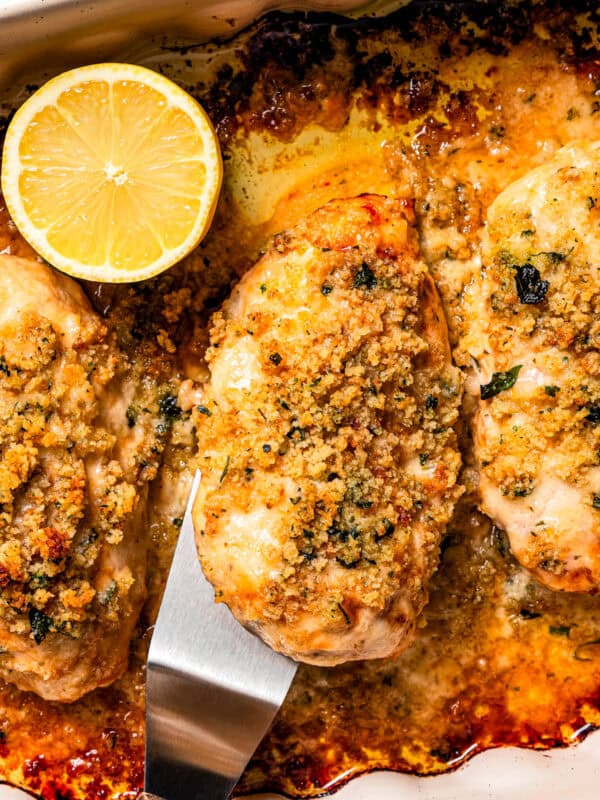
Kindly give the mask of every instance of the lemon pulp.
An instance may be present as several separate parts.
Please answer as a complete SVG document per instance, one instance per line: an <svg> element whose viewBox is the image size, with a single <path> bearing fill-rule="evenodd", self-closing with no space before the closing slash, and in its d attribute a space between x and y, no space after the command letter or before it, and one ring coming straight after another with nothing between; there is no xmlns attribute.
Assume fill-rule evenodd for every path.
<svg viewBox="0 0 600 800"><path fill-rule="evenodd" d="M222 165L217 138L205 112L192 97L165 77L144 68L125 64L100 64L69 71L45 84L18 110L7 131L2 163L2 188L9 211L21 233L46 260L69 274L94 280L122 282L150 277L178 261L200 241L212 221L222 177Z"/></svg>

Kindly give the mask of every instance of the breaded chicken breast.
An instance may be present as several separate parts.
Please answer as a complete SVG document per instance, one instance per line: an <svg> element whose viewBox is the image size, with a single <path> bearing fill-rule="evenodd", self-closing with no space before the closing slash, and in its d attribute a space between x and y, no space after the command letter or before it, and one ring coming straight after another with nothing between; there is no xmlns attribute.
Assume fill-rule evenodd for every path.
<svg viewBox="0 0 600 800"><path fill-rule="evenodd" d="M541 582L554 589L583 592L597 591L600 584L600 176L600 144L576 143L561 149L547 164L535 169L505 190L490 206L481 277L472 288L470 351L476 361L472 389L479 396L475 425L475 447L481 467L481 508L507 532L515 555Z"/></svg>
<svg viewBox="0 0 600 800"><path fill-rule="evenodd" d="M126 667L130 640L145 594L146 545L145 540L146 491L139 456L154 434L141 423L132 428L125 411L138 390L127 382L123 358L77 284L48 266L8 256L0 256L0 539L0 676L26 690L31 690L50 700L70 701L117 678Z"/></svg>
<svg viewBox="0 0 600 800"><path fill-rule="evenodd" d="M410 204L375 195L330 202L291 230L277 235L257 264L244 276L223 308L214 316L208 360L211 376L196 414L202 479L194 507L196 538L203 570L215 589L216 600L226 602L237 618L277 650L299 660L322 665L395 655L412 642L416 621L426 601L428 581L437 564L439 543L459 492L455 484L460 462L454 429L461 396L461 375L451 362L445 321L436 290L419 253Z"/></svg>

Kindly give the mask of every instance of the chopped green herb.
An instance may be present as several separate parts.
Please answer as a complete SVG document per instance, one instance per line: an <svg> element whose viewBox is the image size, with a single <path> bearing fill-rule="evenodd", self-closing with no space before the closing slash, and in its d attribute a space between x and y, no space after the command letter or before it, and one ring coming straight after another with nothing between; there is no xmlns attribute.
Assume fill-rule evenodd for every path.
<svg viewBox="0 0 600 800"><path fill-rule="evenodd" d="M438 398L437 398L432 395L428 395L426 399L426 401L425 405L427 410L433 410L437 409L438 405Z"/></svg>
<svg viewBox="0 0 600 800"><path fill-rule="evenodd" d="M52 627L52 619L42 612L32 607L29 612L29 620L31 628L36 644L41 644Z"/></svg>
<svg viewBox="0 0 600 800"><path fill-rule="evenodd" d="M277 366L281 363L282 359L282 356L277 352L270 354L269 359L273 364Z"/></svg>
<svg viewBox="0 0 600 800"><path fill-rule="evenodd" d="M422 466L423 466L427 463L429 458L429 454L427 453L420 453L419 456L419 461L421 465Z"/></svg>
<svg viewBox="0 0 600 800"><path fill-rule="evenodd" d="M351 625L351 620L348 614L341 603L338 602L337 605L345 620L347 625Z"/></svg>
<svg viewBox="0 0 600 800"><path fill-rule="evenodd" d="M492 375L491 381L487 384L480 386L481 399L490 399L498 394L511 388L515 385L522 365L517 365L505 372L497 372Z"/></svg>
<svg viewBox="0 0 600 800"><path fill-rule="evenodd" d="M395 525L389 519L385 518L382 520L383 526L383 530L380 534L379 532L376 534L378 541L389 536L393 533L395 529Z"/></svg>
<svg viewBox="0 0 600 800"><path fill-rule="evenodd" d="M597 425L600 421L600 404L596 403L587 407L589 412L584 419L588 421L593 425Z"/></svg>
<svg viewBox="0 0 600 800"><path fill-rule="evenodd" d="M534 257L544 256L547 258L554 264L562 263L568 255L557 251L539 251L541 252L531 254ZM555 198L555 203L558 200Z"/></svg>
<svg viewBox="0 0 600 800"><path fill-rule="evenodd" d="M160 414L170 421L174 421L180 418L182 414L182 410L178 405L176 396L169 394L165 394L159 402L159 408Z"/></svg>
<svg viewBox="0 0 600 800"><path fill-rule="evenodd" d="M330 294L333 290L333 286L327 283L323 283L321 287L321 293L326 296L326 295Z"/></svg>
<svg viewBox="0 0 600 800"><path fill-rule="evenodd" d="M177 528L181 528L181 527L183 523L183 518L179 517L172 519L172 524Z"/></svg>
<svg viewBox="0 0 600 800"><path fill-rule="evenodd" d="M534 305L541 303L547 293L549 286L549 282L541 279L539 270L528 262L526 265L516 267L516 273L515 278L518 295L521 303Z"/></svg>
<svg viewBox="0 0 600 800"><path fill-rule="evenodd" d="M135 426L137 419L137 413L133 406L129 405L126 411L126 417L127 423L129 428L133 428Z"/></svg>
<svg viewBox="0 0 600 800"><path fill-rule="evenodd" d="M529 496L532 492L534 487L533 485L527 485L523 486L522 484L516 487L513 491L513 497L525 497Z"/></svg>
<svg viewBox="0 0 600 800"><path fill-rule="evenodd" d="M593 209L596 205L596 198L589 196L587 199L586 203L589 210Z"/></svg>
<svg viewBox="0 0 600 800"><path fill-rule="evenodd" d="M567 626L563 625L556 626L550 625L548 629L551 635L560 636L568 638L570 637L571 626Z"/></svg>
<svg viewBox="0 0 600 800"><path fill-rule="evenodd" d="M104 590L98 594L98 600L101 605L108 605L115 595L117 591L117 585L116 581L112 580L105 590Z"/></svg>
<svg viewBox="0 0 600 800"><path fill-rule="evenodd" d="M5 374L8 378L11 374L11 371L8 366L5 359L4 355L0 355L0 373L1 373Z"/></svg>
<svg viewBox="0 0 600 800"><path fill-rule="evenodd" d="M304 441L306 437L306 429L298 426L292 426L285 435L288 439Z"/></svg>
<svg viewBox="0 0 600 800"><path fill-rule="evenodd" d="M363 509L368 509L372 507L373 503L372 501L362 499L360 500L355 501L355 505L360 508Z"/></svg>
<svg viewBox="0 0 600 800"><path fill-rule="evenodd" d="M197 408L198 412L208 417L212 416L212 413L209 408L206 407L202 405L199 405L195 408Z"/></svg>
<svg viewBox="0 0 600 800"><path fill-rule="evenodd" d="M222 483L227 474L229 467L230 460L230 456L228 455L226 459L225 465L219 479L219 483Z"/></svg>
<svg viewBox="0 0 600 800"><path fill-rule="evenodd" d="M356 289L363 287L369 290L373 288L377 285L377 279L374 272L369 267L366 262L362 262L360 269L355 273L353 285Z"/></svg>
<svg viewBox="0 0 600 800"><path fill-rule="evenodd" d="M510 552L510 547L508 538L504 531L493 524L492 529L492 536L494 544L496 548L502 557L506 557Z"/></svg>
<svg viewBox="0 0 600 800"><path fill-rule="evenodd" d="M41 573L31 576L29 584L30 588L33 590L46 588L48 585L48 577Z"/></svg>
<svg viewBox="0 0 600 800"><path fill-rule="evenodd" d="M269 444L263 444L262 448L263 452L267 453L271 452L271 445Z"/></svg>
<svg viewBox="0 0 600 800"><path fill-rule="evenodd" d="M596 494L593 495L593 500L592 504L594 508L599 509L600 509L600 495Z"/></svg>
<svg viewBox="0 0 600 800"><path fill-rule="evenodd" d="M560 387L556 385L546 385L544 388L545 393L551 397L555 397L558 392L560 391Z"/></svg>
<svg viewBox="0 0 600 800"><path fill-rule="evenodd" d="M260 286L260 290L263 294L266 292L267 288L266 284L262 283Z"/></svg>

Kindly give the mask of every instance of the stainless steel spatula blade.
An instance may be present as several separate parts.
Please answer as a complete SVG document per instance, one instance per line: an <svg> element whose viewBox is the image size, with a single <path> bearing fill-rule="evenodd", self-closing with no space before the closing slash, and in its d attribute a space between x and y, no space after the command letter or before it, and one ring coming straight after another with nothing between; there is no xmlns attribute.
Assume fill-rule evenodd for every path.
<svg viewBox="0 0 600 800"><path fill-rule="evenodd" d="M297 668L294 662L276 653L240 625L224 604L215 604L212 588L202 573L195 547L191 509L199 479L196 475L151 643L148 657L146 698L147 706L145 794L171 800L226 800L285 698Z"/></svg>

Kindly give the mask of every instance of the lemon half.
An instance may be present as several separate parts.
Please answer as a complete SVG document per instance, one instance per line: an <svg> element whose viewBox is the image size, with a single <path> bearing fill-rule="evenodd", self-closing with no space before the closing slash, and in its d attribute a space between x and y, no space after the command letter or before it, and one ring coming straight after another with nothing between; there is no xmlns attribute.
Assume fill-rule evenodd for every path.
<svg viewBox="0 0 600 800"><path fill-rule="evenodd" d="M8 210L22 235L49 263L72 276L103 282L130 282L152 277L180 260L196 246L210 227L222 180L222 162L217 138L207 114L189 94L165 77L146 68L128 64L104 63L70 70L47 82L18 109L8 128L4 144L1 179L2 189Z"/></svg>

